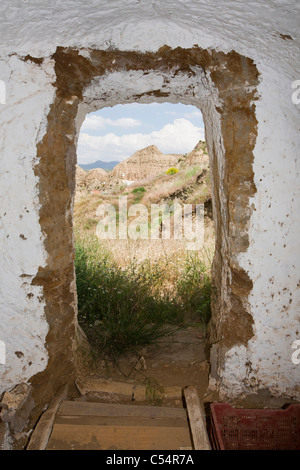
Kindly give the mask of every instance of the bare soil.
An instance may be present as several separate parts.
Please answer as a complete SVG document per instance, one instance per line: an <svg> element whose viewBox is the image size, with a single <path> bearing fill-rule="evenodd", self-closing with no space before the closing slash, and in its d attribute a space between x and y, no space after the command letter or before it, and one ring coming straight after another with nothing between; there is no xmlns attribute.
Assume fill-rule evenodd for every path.
<svg viewBox="0 0 300 470"><path fill-rule="evenodd" d="M90 360L90 355L82 356L78 369L79 376L82 378L110 380L114 382L129 383L135 385L143 385L151 383L153 390L159 393L166 387L178 387L182 389L191 385L196 386L201 400L203 400L208 386L209 364L207 357L208 350L205 335L205 330L199 325L194 325L184 330L178 331L172 336L161 341L154 345L145 347L134 353L121 357L117 366L103 360ZM165 406L182 406L182 400L177 398L166 398L162 399ZM95 401L94 393L90 400ZM112 397L112 403L116 399Z"/></svg>

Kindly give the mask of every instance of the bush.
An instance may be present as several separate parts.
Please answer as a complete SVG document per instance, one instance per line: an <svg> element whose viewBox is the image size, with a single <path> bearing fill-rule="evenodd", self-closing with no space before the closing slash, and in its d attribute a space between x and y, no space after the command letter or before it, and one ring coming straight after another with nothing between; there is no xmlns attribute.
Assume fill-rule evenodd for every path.
<svg viewBox="0 0 300 470"><path fill-rule="evenodd" d="M136 196L134 199L133 203L136 204L140 202L143 197L143 196L146 191L144 187L137 187L139 188L135 188L132 192L132 193L137 195Z"/></svg>
<svg viewBox="0 0 300 470"><path fill-rule="evenodd" d="M139 187L134 189L133 189L132 193L135 194L144 193L146 191L144 187Z"/></svg>
<svg viewBox="0 0 300 470"><path fill-rule="evenodd" d="M176 174L179 170L176 168L173 167L169 168L166 172L166 174L171 175L172 175Z"/></svg>

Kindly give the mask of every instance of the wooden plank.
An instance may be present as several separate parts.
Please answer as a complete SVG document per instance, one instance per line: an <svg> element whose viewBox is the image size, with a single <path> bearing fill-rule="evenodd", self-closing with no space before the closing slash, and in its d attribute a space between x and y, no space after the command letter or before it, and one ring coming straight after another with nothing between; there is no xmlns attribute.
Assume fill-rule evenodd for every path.
<svg viewBox="0 0 300 470"><path fill-rule="evenodd" d="M67 401L63 401L56 416L65 416L69 415L78 416L116 416L131 417L168 418L187 418L187 414L186 410L182 408L162 407L149 406L129 405L110 404L102 403L89 402Z"/></svg>
<svg viewBox="0 0 300 470"><path fill-rule="evenodd" d="M185 427L189 429L187 418L184 419L180 418L166 418L134 417L114 416L110 417L88 416L60 416L55 417L55 424L81 425L90 426L90 425L97 426L132 426L171 427Z"/></svg>
<svg viewBox="0 0 300 470"><path fill-rule="evenodd" d="M47 449L48 450L177 450L183 447L191 447L191 441L189 429L185 428L146 427L140 426L135 427L125 426L77 426L61 424L55 424L53 430Z"/></svg>
<svg viewBox="0 0 300 470"><path fill-rule="evenodd" d="M206 425L206 419L204 409L201 403L196 389L193 385L184 389L184 394L186 402L189 419L191 428L193 441L195 450L211 450L211 447L207 432Z"/></svg>
<svg viewBox="0 0 300 470"><path fill-rule="evenodd" d="M147 387L144 385L136 385L132 383L113 381L94 378L86 378L82 379L78 378L75 383L81 395L86 395L91 394L95 397L96 396L100 399L110 402L125 401L129 402L133 400L138 401L147 401ZM182 399L182 388L177 386L163 388L162 399L175 399L179 400Z"/></svg>
<svg viewBox="0 0 300 470"><path fill-rule="evenodd" d="M53 426L55 416L60 405L63 400L67 397L68 387L67 385L63 385L59 390L47 409L42 415L35 428L32 434L28 445L26 450L45 450L47 446Z"/></svg>

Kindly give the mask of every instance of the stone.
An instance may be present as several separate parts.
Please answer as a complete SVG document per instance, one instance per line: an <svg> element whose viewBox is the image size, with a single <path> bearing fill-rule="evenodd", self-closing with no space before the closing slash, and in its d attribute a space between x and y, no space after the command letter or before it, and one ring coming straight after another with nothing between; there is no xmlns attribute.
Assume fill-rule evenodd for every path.
<svg viewBox="0 0 300 470"><path fill-rule="evenodd" d="M136 181L144 179L150 176L154 176L169 169L171 167L178 165L178 160L183 155L164 155L154 144L141 150L139 150L129 157L114 167L111 173L111 177L131 181Z"/></svg>
<svg viewBox="0 0 300 470"><path fill-rule="evenodd" d="M141 370L143 371L147 370L147 367L145 359L142 355L136 363L134 368L137 370Z"/></svg>
<svg viewBox="0 0 300 470"><path fill-rule="evenodd" d="M0 450L11 450L12 448L12 438L10 434L9 427L8 423L5 423L0 421Z"/></svg>
<svg viewBox="0 0 300 470"><path fill-rule="evenodd" d="M5 392L2 399L2 405L4 405L1 411L0 416L3 422L10 424L10 429L14 432L21 432L25 426L28 421L29 416L31 412L34 407L34 401L32 397L32 386L27 384L23 383L18 385L11 391Z"/></svg>
<svg viewBox="0 0 300 470"><path fill-rule="evenodd" d="M93 399L101 399L105 401L132 401L133 395L133 384L100 379L86 378L82 379L78 378L75 383L79 391L83 395L87 395Z"/></svg>

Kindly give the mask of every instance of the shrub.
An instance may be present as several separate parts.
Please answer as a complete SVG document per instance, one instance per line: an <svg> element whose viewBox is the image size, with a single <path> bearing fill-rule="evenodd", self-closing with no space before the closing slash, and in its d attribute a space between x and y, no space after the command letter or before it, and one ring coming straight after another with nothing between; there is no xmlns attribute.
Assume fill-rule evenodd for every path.
<svg viewBox="0 0 300 470"><path fill-rule="evenodd" d="M133 195L134 194L143 193L146 191L144 187L138 187L132 190Z"/></svg>
<svg viewBox="0 0 300 470"><path fill-rule="evenodd" d="M171 175L172 175L176 174L179 170L176 168L173 167L169 168L166 172L166 174Z"/></svg>

